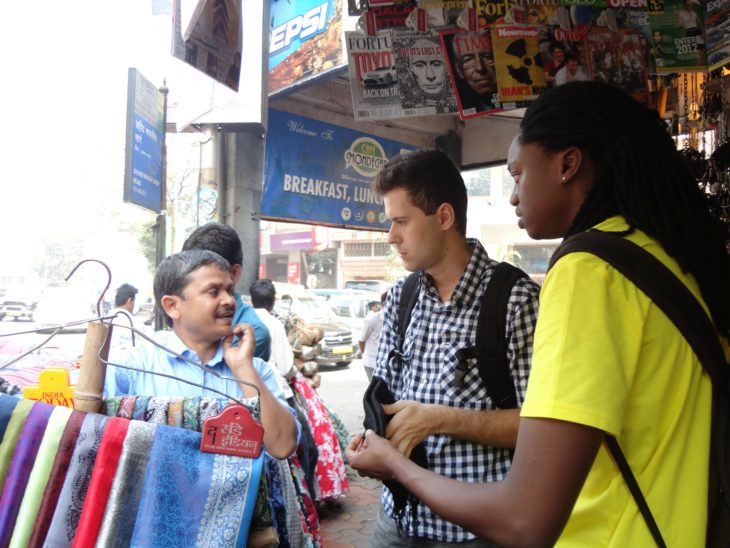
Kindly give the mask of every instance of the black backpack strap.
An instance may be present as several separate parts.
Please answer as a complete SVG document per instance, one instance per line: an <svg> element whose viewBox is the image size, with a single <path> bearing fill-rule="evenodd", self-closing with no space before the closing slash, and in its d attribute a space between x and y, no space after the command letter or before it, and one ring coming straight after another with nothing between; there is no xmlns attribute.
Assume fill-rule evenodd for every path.
<svg viewBox="0 0 730 548"><path fill-rule="evenodd" d="M421 273L418 271L410 274L406 279L401 289L398 307L398 351L401 353L406 331L410 321L412 311L417 301L419 293L419 282Z"/></svg>
<svg viewBox="0 0 730 548"><path fill-rule="evenodd" d="M665 548L666 544L646 500L636 479L632 472L629 464L615 437L607 434L605 438L606 443L644 519L658 548Z"/></svg>
<svg viewBox="0 0 730 548"><path fill-rule="evenodd" d="M490 278L483 296L479 312L476 335L477 363L480 376L493 403L498 407L504 409L518 407L515 388L511 373L509 360L507 355L506 320L509 300L513 286L519 278L527 277L526 273L506 262L501 262L495 269Z"/></svg>
<svg viewBox="0 0 730 548"><path fill-rule="evenodd" d="M589 252L605 260L630 280L662 310L683 335L712 379L713 385L713 407L716 407L718 391L727 391L727 362L713 323L692 293L673 273L651 254L632 242L615 234L597 231L588 231L571 236L564 241L551 257L550 268L561 257L570 252ZM643 495L617 441L607 436L607 443L658 545L664 546L663 540ZM713 439L714 462L720 475L721 490L728 494L728 479L725 473L726 460L725 441ZM713 423L719 418L716 408L713 412ZM713 424L714 433L719 425Z"/></svg>

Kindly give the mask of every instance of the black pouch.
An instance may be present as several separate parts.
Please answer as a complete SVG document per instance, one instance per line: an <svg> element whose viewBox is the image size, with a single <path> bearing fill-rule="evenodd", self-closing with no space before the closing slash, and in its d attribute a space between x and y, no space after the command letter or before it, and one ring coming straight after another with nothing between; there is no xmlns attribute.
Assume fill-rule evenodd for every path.
<svg viewBox="0 0 730 548"><path fill-rule="evenodd" d="M378 436L385 437L386 427L392 416L385 414L381 404L391 404L395 402L394 396L383 379L374 376L364 394L363 403L365 415L363 423L365 428L373 430ZM419 500L401 484L394 480L388 480L383 482L393 496L395 519L399 532L404 531L408 534L411 524L414 530L417 526L417 508ZM428 468L428 460L424 443L420 442L411 452L410 460L424 468ZM407 511L410 507L410 515Z"/></svg>

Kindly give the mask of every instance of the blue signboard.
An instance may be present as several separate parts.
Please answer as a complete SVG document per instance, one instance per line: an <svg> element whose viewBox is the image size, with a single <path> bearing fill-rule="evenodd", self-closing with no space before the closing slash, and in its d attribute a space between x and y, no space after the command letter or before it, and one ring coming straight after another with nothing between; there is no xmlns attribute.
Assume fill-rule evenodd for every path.
<svg viewBox="0 0 730 548"><path fill-rule="evenodd" d="M162 203L162 152L164 140L164 96L134 68L128 70L128 92L124 189L124 201L135 204L158 213L160 212Z"/></svg>
<svg viewBox="0 0 730 548"><path fill-rule="evenodd" d="M373 193L371 186L374 175L389 158L405 150L415 150L413 146L276 110L270 110L266 147L261 215L266 219L301 221L324 225L382 230L388 230L389 224L385 216L382 199Z"/></svg>

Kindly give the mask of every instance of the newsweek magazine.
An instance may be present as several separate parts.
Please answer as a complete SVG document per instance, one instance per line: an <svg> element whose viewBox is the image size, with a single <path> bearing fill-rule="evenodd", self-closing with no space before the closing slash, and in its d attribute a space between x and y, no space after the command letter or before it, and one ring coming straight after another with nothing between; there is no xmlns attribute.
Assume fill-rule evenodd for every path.
<svg viewBox="0 0 730 548"><path fill-rule="evenodd" d="M400 91L404 116L414 116L455 113L458 111L456 101L448 74L446 61L438 34L432 31L421 32L407 28L392 29L393 46L398 84Z"/></svg>
<svg viewBox="0 0 730 548"><path fill-rule="evenodd" d="M468 31L458 28L439 31L439 35L446 58L451 82L456 98L459 115L462 120L488 114L502 109L497 88L492 44L489 29L480 29L476 31Z"/></svg>
<svg viewBox="0 0 730 548"><path fill-rule="evenodd" d="M539 30L538 26L512 25L499 25L492 27L491 31L498 88L498 94L503 107L513 104L517 105L533 100L546 91L545 77L540 49Z"/></svg>
<svg viewBox="0 0 730 548"><path fill-rule="evenodd" d="M350 84L353 102L353 111L355 120L372 120L403 117L402 101L393 51L391 30L383 30L372 36L352 31L344 33L347 50Z"/></svg>

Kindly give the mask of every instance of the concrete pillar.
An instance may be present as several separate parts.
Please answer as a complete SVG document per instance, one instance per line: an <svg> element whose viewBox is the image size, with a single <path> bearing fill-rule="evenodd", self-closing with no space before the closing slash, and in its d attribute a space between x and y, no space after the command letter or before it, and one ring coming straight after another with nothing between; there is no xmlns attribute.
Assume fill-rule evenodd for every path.
<svg viewBox="0 0 730 548"><path fill-rule="evenodd" d="M236 288L239 292L247 294L250 286L258 277L260 257L259 241L260 229L259 217L262 192L265 142L263 138L263 130L259 127L253 127L244 131L221 134L222 163L225 175L224 186L221 204L222 222L231 225L237 232L241 240L243 249L243 264L242 275Z"/></svg>

